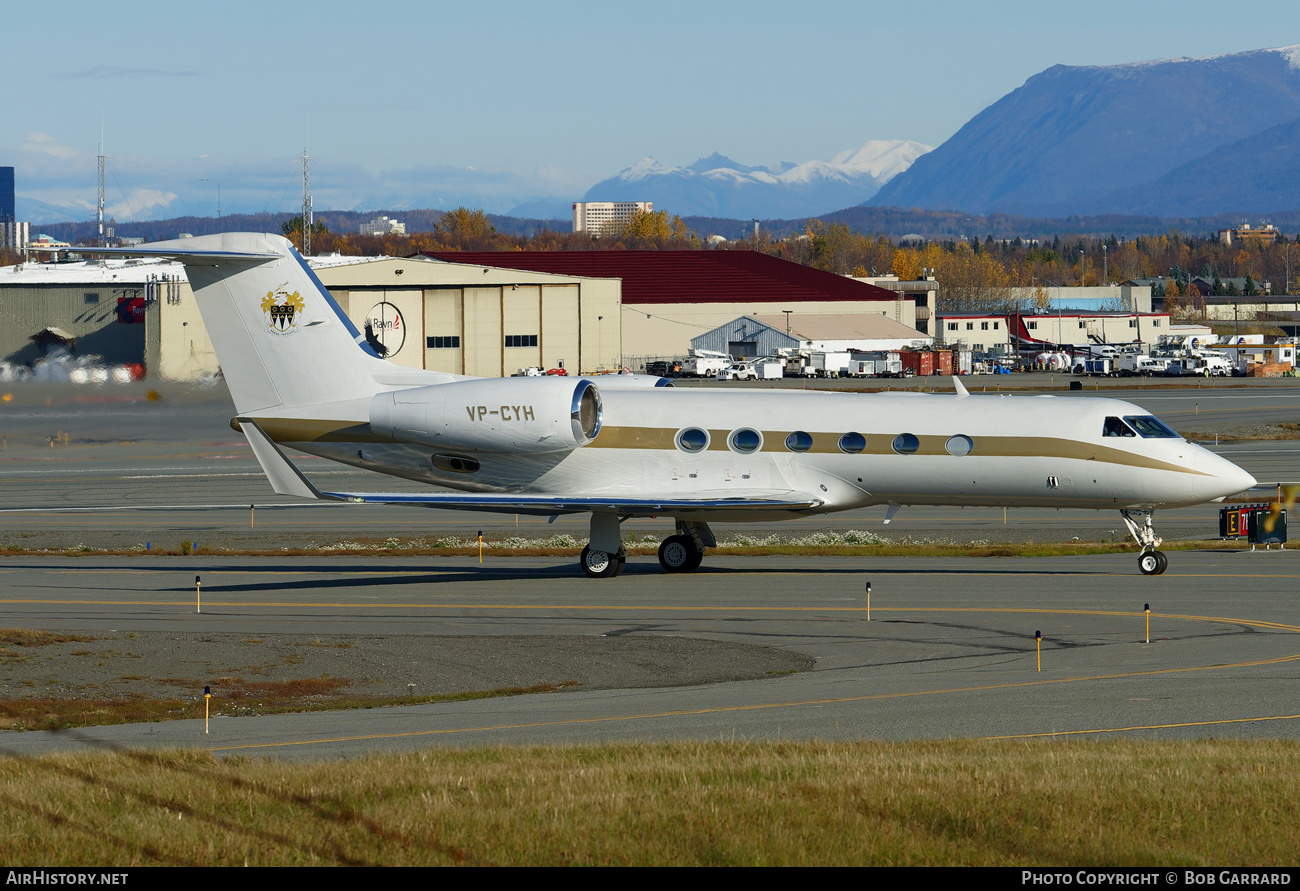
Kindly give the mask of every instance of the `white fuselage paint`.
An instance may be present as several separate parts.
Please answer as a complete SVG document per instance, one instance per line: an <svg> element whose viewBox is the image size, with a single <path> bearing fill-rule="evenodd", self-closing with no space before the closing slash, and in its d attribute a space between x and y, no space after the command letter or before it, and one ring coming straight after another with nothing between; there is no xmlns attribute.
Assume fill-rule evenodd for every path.
<svg viewBox="0 0 1300 891"><path fill-rule="evenodd" d="M566 452L532 455L466 451L481 463L475 474L434 471L428 445L398 442L287 442L295 449L376 471L462 491L659 498L750 497L802 494L821 500L820 507L787 512L698 511L690 515L697 519L757 520L845 510L878 504L1155 509L1211 502L1251 487L1255 481L1237 466L1182 438L1103 437L1105 417L1147 416L1145 409L1119 400L1044 396L810 393L802 391L608 388L603 391L602 432L589 445ZM745 455L728 448L727 435L740 428L757 429L765 438L759 451ZM672 435L689 426L710 431L709 447L693 454L675 447ZM795 430L810 433L818 445L804 454L787 450L784 437ZM845 454L837 446L839 436L860 433L868 442L863 453ZM887 442L907 432L921 443L915 454L897 454ZM970 438L969 454L949 454L945 446L954 435Z"/></svg>

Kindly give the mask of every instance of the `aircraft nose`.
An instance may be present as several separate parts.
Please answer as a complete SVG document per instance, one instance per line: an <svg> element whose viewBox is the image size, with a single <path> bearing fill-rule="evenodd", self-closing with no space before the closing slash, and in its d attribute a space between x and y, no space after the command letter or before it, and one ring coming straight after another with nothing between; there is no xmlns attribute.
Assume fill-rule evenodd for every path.
<svg viewBox="0 0 1300 891"><path fill-rule="evenodd" d="M1225 497L1237 494L1252 488L1257 484L1256 479L1249 473L1226 459L1216 456L1221 465L1217 468L1216 480L1219 497Z"/></svg>

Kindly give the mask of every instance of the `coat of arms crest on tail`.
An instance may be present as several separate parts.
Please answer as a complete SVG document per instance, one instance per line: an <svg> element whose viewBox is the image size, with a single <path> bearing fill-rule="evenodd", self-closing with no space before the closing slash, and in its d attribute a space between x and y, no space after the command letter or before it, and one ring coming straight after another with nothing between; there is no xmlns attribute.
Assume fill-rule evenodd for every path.
<svg viewBox="0 0 1300 891"><path fill-rule="evenodd" d="M298 330L302 314L305 309L305 303L298 292L289 293L281 288L268 294L261 302L261 307L264 313L268 330L277 334L288 334Z"/></svg>

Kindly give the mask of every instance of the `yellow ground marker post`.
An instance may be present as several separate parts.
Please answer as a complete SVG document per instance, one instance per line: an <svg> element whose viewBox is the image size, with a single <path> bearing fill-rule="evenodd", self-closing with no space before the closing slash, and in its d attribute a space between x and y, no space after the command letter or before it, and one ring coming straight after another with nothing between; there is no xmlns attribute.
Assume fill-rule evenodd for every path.
<svg viewBox="0 0 1300 891"><path fill-rule="evenodd" d="M1145 643L1149 644L1150 640L1149 637L1150 615L1151 608L1148 602L1144 606L1144 610L1146 621L1146 628Z"/></svg>
<svg viewBox="0 0 1300 891"><path fill-rule="evenodd" d="M483 560L482 556L483 544L483 535L482 530L478 530L478 551L479 563L482 564Z"/></svg>
<svg viewBox="0 0 1300 891"><path fill-rule="evenodd" d="M867 601L866 620L870 622L870 609L871 587L871 582L866 582L865 589Z"/></svg>
<svg viewBox="0 0 1300 891"><path fill-rule="evenodd" d="M1041 630L1037 630L1035 635L1037 655L1037 671L1041 672L1041 641L1042 639Z"/></svg>
<svg viewBox="0 0 1300 891"><path fill-rule="evenodd" d="M195 579L196 593L196 613L201 613L201 598L200 594L201 584L201 579L199 575L196 575Z"/></svg>
<svg viewBox="0 0 1300 891"><path fill-rule="evenodd" d="M209 705L211 697L210 686L205 686L204 699L205 697L205 735L209 733Z"/></svg>
<svg viewBox="0 0 1300 891"><path fill-rule="evenodd" d="M255 505L250 504L250 529L255 529Z"/></svg>

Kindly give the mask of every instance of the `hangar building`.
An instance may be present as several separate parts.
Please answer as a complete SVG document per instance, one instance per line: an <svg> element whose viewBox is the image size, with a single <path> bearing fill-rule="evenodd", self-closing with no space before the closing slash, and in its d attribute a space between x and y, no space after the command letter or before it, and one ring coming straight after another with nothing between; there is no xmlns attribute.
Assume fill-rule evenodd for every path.
<svg viewBox="0 0 1300 891"><path fill-rule="evenodd" d="M782 316L786 309L796 318L810 321L812 316L879 315L916 330L915 303L905 295L757 252L745 250L611 251L434 252L427 255L441 260L579 276L621 279L621 329L623 362L638 371L647 360L687 355L692 339L744 315Z"/></svg>
<svg viewBox="0 0 1300 891"><path fill-rule="evenodd" d="M416 257L408 259L331 256L310 258L313 271L361 332L368 328L383 346L386 359L402 366L487 377L508 376L528 367L563 368L575 374L617 369L622 352L619 322L620 282L616 280L499 267L456 253L452 262ZM507 254L484 254L493 260Z"/></svg>
<svg viewBox="0 0 1300 891"><path fill-rule="evenodd" d="M101 356L106 365L142 364L148 374L176 380L194 380L217 371L216 358L183 269L178 263L133 259L48 263L25 263L0 268L0 361L13 366L29 366L42 359L52 344L68 348L75 357ZM57 336L37 336L48 329L57 329Z"/></svg>
<svg viewBox="0 0 1300 891"><path fill-rule="evenodd" d="M930 347L934 339L884 316L864 314L820 314L804 315L792 313L788 322L784 316L742 316L691 340L692 348L724 353L737 358L754 358L777 355L781 349L827 352L895 350Z"/></svg>
<svg viewBox="0 0 1300 891"><path fill-rule="evenodd" d="M685 355L693 338L745 315L784 320L786 310L801 331L841 332L859 327L865 316L915 329L915 303L903 295L755 252L724 251L452 252L409 258L313 257L309 262L319 279L361 331L367 329L395 364L479 376L505 376L529 367L557 368L580 374L643 365L647 359ZM216 372L219 366L181 265L150 260L132 259L18 265L0 269L0 316L6 323L0 338L0 360L19 366L37 361L50 342L32 339L46 328L56 328L68 335L74 354L101 354L107 364L141 363L153 377L190 381Z"/></svg>

